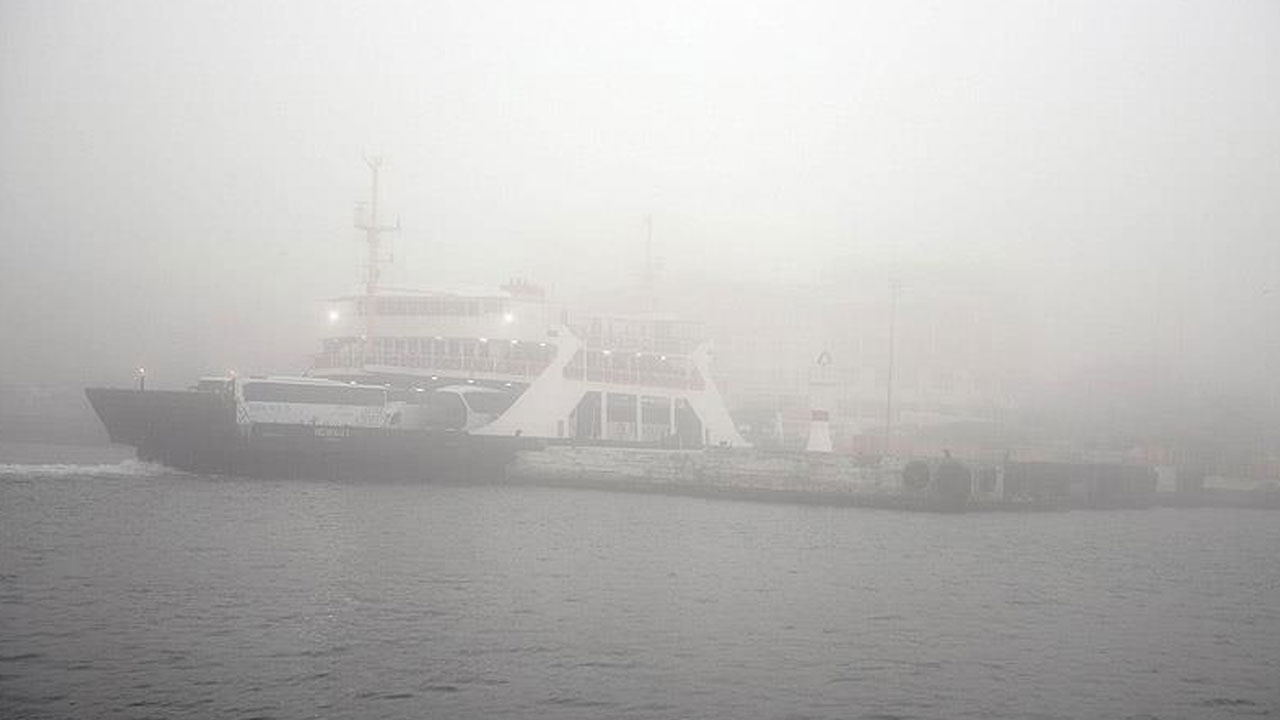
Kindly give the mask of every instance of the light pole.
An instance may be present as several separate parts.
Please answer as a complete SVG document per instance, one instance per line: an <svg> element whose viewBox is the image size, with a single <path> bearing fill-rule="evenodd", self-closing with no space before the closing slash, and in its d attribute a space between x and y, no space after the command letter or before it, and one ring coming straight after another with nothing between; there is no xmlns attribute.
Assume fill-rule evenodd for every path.
<svg viewBox="0 0 1280 720"><path fill-rule="evenodd" d="M890 279L890 308L888 358L885 427L882 457L882 462L888 459L890 452L890 448L893 413L893 384L895 353L896 327L896 312L899 294L902 286L902 282L896 279Z"/></svg>

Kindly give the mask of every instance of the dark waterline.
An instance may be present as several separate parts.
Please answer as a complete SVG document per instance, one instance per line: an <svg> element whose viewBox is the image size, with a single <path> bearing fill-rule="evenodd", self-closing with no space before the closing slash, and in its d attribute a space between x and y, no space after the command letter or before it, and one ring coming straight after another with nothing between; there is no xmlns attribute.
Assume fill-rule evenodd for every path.
<svg viewBox="0 0 1280 720"><path fill-rule="evenodd" d="M1280 527L1272 513L1223 510L1171 510L951 516L531 488L370 486L197 477L87 452L63 454L10 449L0 455L0 717L617 717L1186 718L1259 716L1280 711Z"/></svg>

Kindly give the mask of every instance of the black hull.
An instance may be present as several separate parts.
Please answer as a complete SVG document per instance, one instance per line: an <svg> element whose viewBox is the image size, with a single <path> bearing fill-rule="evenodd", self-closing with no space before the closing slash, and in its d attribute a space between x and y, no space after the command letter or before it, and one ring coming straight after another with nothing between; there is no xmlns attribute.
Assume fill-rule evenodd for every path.
<svg viewBox="0 0 1280 720"><path fill-rule="evenodd" d="M90 388L85 392L113 442L135 447L139 458L191 472L266 478L296 478L350 481L406 482L495 482L504 480L506 469L518 451L538 447L538 442L526 438L474 436L461 432L272 424L254 424L247 433L236 424L233 402L215 393L151 391Z"/></svg>

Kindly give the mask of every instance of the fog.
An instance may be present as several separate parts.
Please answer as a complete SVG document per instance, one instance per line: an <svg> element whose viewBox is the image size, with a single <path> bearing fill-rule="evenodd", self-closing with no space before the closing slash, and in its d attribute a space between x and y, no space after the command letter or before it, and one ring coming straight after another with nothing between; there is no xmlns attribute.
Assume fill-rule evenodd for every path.
<svg viewBox="0 0 1280 720"><path fill-rule="evenodd" d="M320 301L357 287L363 246L351 223L352 203L367 196L366 155L385 156L384 204L402 223L387 284L421 286L527 277L569 297L635 282L643 256L644 216L654 217L654 248L668 276L801 287L823 282L833 258L845 258L888 276L921 286L943 271L1007 292L1030 318L1036 376L1053 379L1101 364L1161 365L1176 379L1210 391L1276 399L1280 348L1280 92L1280 7L1271 2L885 3L808 2L638 3L89 3L4 1L0 15L0 380L37 383L125 382L144 363L158 383L179 386L201 371L301 368L320 331Z"/></svg>
<svg viewBox="0 0 1280 720"><path fill-rule="evenodd" d="M1280 3L1276 0L436 0L0 0L0 717L714 718L1214 718L1280 714L1280 561L1280 417ZM353 225L370 193L370 165L378 166L389 246L378 299L363 295L367 236ZM468 297L412 294L467 287Z"/></svg>

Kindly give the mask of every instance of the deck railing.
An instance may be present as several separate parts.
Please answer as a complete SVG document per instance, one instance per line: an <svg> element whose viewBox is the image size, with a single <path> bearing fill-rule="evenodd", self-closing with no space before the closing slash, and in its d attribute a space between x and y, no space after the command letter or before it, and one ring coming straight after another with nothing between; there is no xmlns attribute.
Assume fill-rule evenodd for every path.
<svg viewBox="0 0 1280 720"><path fill-rule="evenodd" d="M481 373L534 378L545 372L551 359L518 359L457 355L424 355L409 353L372 351L363 355L357 351L339 351L318 354L314 360L314 368L321 370L361 369L367 366L386 366L440 374L462 374ZM698 390L706 389L705 380L696 368L674 369L585 367L579 364L571 364L564 369L565 379L604 383Z"/></svg>
<svg viewBox="0 0 1280 720"><path fill-rule="evenodd" d="M437 371L442 374L452 372L471 373L476 372L527 377L536 377L546 370L551 360L517 359L454 355L423 355L407 353L373 351L368 353L346 352L321 353L315 357L314 365L318 369L326 370L345 369L358 369L371 365L377 365L426 371Z"/></svg>

